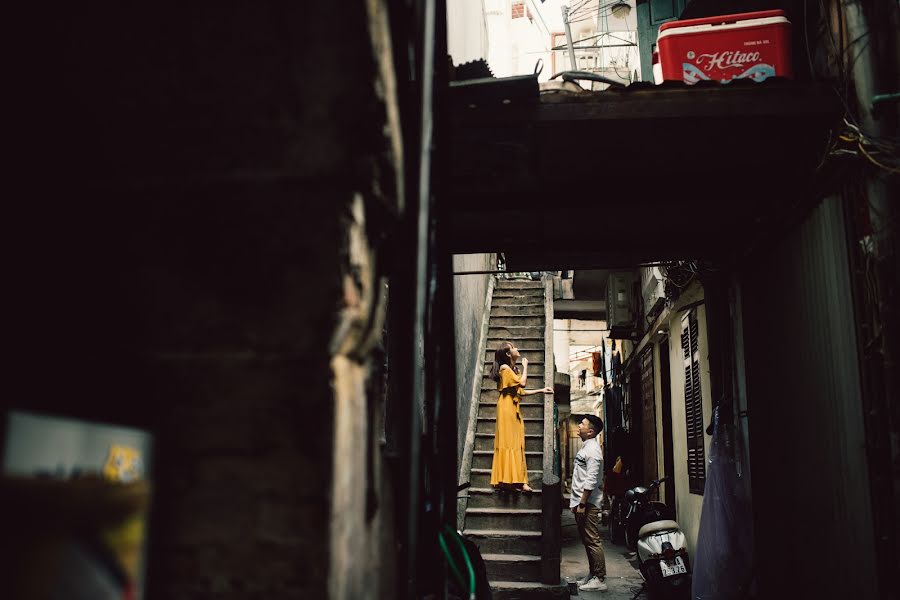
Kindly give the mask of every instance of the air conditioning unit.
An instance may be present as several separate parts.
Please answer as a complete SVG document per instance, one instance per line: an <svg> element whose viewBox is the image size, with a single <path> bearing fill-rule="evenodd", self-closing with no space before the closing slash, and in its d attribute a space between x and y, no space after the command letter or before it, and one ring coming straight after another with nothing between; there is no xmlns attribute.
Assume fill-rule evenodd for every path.
<svg viewBox="0 0 900 600"><path fill-rule="evenodd" d="M644 310L644 316L647 320L652 322L664 308L665 304L665 293L664 278L659 267L646 267L641 269L641 286Z"/></svg>
<svg viewBox="0 0 900 600"><path fill-rule="evenodd" d="M607 283L607 320L610 339L636 339L638 335L637 318L634 295L635 273L631 271L610 271Z"/></svg>

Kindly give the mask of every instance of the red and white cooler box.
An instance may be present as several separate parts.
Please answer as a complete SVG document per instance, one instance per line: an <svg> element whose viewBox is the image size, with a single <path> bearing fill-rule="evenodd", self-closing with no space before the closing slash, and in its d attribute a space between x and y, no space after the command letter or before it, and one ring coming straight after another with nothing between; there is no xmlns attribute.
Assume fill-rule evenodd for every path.
<svg viewBox="0 0 900 600"><path fill-rule="evenodd" d="M758 82L774 76L792 78L791 51L791 26L782 9L668 22L660 26L657 44L662 80L681 80L690 85L702 80L711 80L727 83L737 79L748 79Z"/></svg>

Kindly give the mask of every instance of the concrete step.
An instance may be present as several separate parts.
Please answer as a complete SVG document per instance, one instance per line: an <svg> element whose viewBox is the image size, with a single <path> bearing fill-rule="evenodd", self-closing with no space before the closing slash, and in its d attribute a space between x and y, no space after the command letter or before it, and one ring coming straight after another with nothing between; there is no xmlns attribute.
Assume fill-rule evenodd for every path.
<svg viewBox="0 0 900 600"><path fill-rule="evenodd" d="M527 356L528 362L528 372L533 375L537 373L544 373L544 354L542 351L538 356L538 352L532 352L538 357L533 359ZM490 375L492 367L494 369L494 360L492 357L491 360L484 361L484 375ZM522 371L522 365L519 365L519 370ZM521 350L518 352L521 354Z"/></svg>
<svg viewBox="0 0 900 600"><path fill-rule="evenodd" d="M487 433L476 433L474 451L493 451L494 445L494 432ZM543 451L543 434L526 434L525 439L525 448L526 452Z"/></svg>
<svg viewBox="0 0 900 600"><path fill-rule="evenodd" d="M543 293L524 294L505 291L495 291L492 297L492 307L528 305L543 303Z"/></svg>
<svg viewBox="0 0 900 600"><path fill-rule="evenodd" d="M542 399L545 394L536 394L525 397L530 402L520 402L519 406L522 416L528 418L536 418L543 417L544 411L544 402L535 402L531 399ZM495 391L493 401L483 401L479 404L478 417L492 418L496 417L497 411L497 395Z"/></svg>
<svg viewBox="0 0 900 600"><path fill-rule="evenodd" d="M526 348L521 346L517 346L520 352L520 356L525 358L529 361L529 365L537 363L543 364L545 351L542 347L532 347ZM485 373L489 373L494 361L496 350L503 340L490 340L485 353L484 361L487 368ZM490 342L495 342L492 346Z"/></svg>
<svg viewBox="0 0 900 600"><path fill-rule="evenodd" d="M488 337L490 339L501 339L512 343L517 346L531 346L525 341L536 341L543 343L545 331L543 326L494 326L490 323Z"/></svg>
<svg viewBox="0 0 900 600"><path fill-rule="evenodd" d="M527 289L536 289L543 290L545 284L541 281L525 280L520 280L498 279L495 285L495 289L508 290L512 289L516 290Z"/></svg>
<svg viewBox="0 0 900 600"><path fill-rule="evenodd" d="M534 372L529 366L529 373L526 380L526 389L538 389L544 387L543 368L536 372ZM490 390L497 394L497 383L489 377L489 374L484 374L482 380L481 390Z"/></svg>
<svg viewBox="0 0 900 600"><path fill-rule="evenodd" d="M543 315L539 316L491 316L489 321L490 327L524 326L543 327L545 320Z"/></svg>
<svg viewBox="0 0 900 600"><path fill-rule="evenodd" d="M487 433L494 434L496 431L496 418L478 417L476 425L476 433ZM539 418L531 418L525 417L523 419L525 426L525 434L543 434L543 417Z"/></svg>
<svg viewBox="0 0 900 600"><path fill-rule="evenodd" d="M466 528L479 529L519 529L529 531L541 531L542 525L541 509L480 508L466 508Z"/></svg>
<svg viewBox="0 0 900 600"><path fill-rule="evenodd" d="M508 581L539 582L541 574L541 555L493 554L486 554L482 553L489 580L493 581L497 580Z"/></svg>
<svg viewBox="0 0 900 600"><path fill-rule="evenodd" d="M521 343L515 344L521 353L524 352L544 352L544 338L535 339L520 340ZM502 343L508 341L507 339L499 337L489 337L487 341L486 350L492 352L490 359L492 362L493 358L493 354Z"/></svg>
<svg viewBox="0 0 900 600"><path fill-rule="evenodd" d="M480 395L480 402L494 403L495 404L498 399L499 394L495 387L489 388L491 389L482 388ZM533 394L522 398L533 401L533 399L539 399L544 396L541 394ZM532 388L532 378L529 376L527 383L527 388ZM533 380L537 382L537 379Z"/></svg>
<svg viewBox="0 0 900 600"><path fill-rule="evenodd" d="M492 600L569 600L570 596L566 585L562 584L556 585L549 585L532 582L491 581Z"/></svg>
<svg viewBox="0 0 900 600"><path fill-rule="evenodd" d="M479 488L490 488L491 469L477 469L473 468L470 472L470 482L472 487ZM529 485L536 490L542 488L542 468L537 470L528 470L527 474ZM543 466L541 465L533 465L536 466Z"/></svg>
<svg viewBox="0 0 900 600"><path fill-rule="evenodd" d="M501 288L495 287L493 294L493 298L502 297L516 297L539 298L543 299L544 295L544 290L541 288L531 287L533 288Z"/></svg>
<svg viewBox="0 0 900 600"><path fill-rule="evenodd" d="M493 450L487 450L485 451L474 451L472 464L473 468L491 469L493 461ZM526 466L535 466L543 464L543 452L530 452L526 451Z"/></svg>
<svg viewBox="0 0 900 600"><path fill-rule="evenodd" d="M526 554L539 555L541 551L541 532L537 531L507 530L473 530L466 528L464 534L476 544L482 554L488 553L501 554Z"/></svg>
<svg viewBox="0 0 900 600"><path fill-rule="evenodd" d="M528 316L535 317L545 317L545 308L543 303L533 303L531 304L505 305L492 306L490 313L491 318Z"/></svg>
<svg viewBox="0 0 900 600"><path fill-rule="evenodd" d="M544 300L539 301L535 300L526 304L503 304L491 305L491 317L541 317L546 316L544 312Z"/></svg>
<svg viewBox="0 0 900 600"><path fill-rule="evenodd" d="M498 490L489 487L485 488L470 488L466 491L469 495L467 507L478 508L519 508L540 509L542 500L541 490L536 490L530 493L511 492Z"/></svg>

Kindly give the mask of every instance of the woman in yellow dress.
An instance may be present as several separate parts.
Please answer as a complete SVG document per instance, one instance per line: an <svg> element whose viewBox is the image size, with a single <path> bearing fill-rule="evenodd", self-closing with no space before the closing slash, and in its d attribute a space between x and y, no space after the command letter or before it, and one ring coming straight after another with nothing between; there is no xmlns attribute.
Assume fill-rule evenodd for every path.
<svg viewBox="0 0 900 600"><path fill-rule="evenodd" d="M491 481L491 485L496 488L520 490L526 492L534 491L528 484L525 454L525 429L520 410L519 397L535 394L553 394L552 388L546 387L542 389L526 389L528 359L521 358L522 367L520 373L517 363L520 357L518 349L511 342L503 342L495 352L495 359L490 377L497 382L499 394L496 413L496 424Z"/></svg>

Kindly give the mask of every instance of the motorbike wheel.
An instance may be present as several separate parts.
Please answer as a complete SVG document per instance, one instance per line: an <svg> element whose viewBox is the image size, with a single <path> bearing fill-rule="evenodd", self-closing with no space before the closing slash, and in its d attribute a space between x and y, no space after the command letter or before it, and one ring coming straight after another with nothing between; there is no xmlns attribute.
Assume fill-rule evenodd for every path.
<svg viewBox="0 0 900 600"><path fill-rule="evenodd" d="M625 539L624 544L628 550L634 551L636 545L632 539L632 536L628 532L628 530L626 526L625 535Z"/></svg>
<svg viewBox="0 0 900 600"><path fill-rule="evenodd" d="M637 550L638 533L639 527L631 526L626 522L623 528L624 530L625 545L628 550L633 551Z"/></svg>

